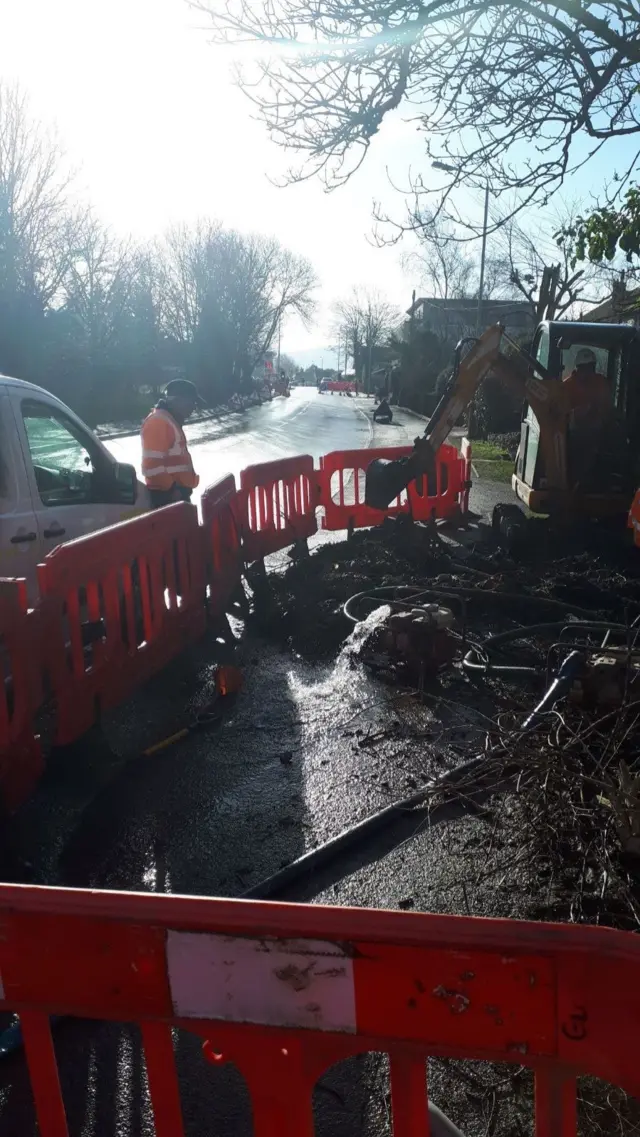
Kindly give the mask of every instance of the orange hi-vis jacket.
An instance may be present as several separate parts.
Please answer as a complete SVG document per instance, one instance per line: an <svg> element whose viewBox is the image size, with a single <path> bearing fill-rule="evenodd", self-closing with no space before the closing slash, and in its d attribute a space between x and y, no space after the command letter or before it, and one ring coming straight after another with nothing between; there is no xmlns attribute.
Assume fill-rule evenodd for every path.
<svg viewBox="0 0 640 1137"><path fill-rule="evenodd" d="M193 490L199 483L188 449L184 431L167 410L156 406L143 422L141 430L142 454L142 474L146 484L150 489L169 490L175 483Z"/></svg>

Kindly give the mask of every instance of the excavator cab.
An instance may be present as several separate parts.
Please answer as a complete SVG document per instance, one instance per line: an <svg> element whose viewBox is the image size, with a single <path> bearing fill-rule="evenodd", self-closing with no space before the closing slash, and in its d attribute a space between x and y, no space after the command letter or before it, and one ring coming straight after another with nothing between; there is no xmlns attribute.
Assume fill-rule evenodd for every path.
<svg viewBox="0 0 640 1137"><path fill-rule="evenodd" d="M568 492L566 501L559 502L546 485L544 464L540 450L540 424L532 406L525 402L522 416L520 441L513 480L513 488L519 498L535 512L547 513L570 502L573 512L577 507L583 516L604 517L626 512L636 487L640 482L639 446L640 440L640 338L637 328L627 325L564 321L546 321L538 325L529 355L540 365L535 373L537 378L551 382L565 379L574 369L580 348L589 348L595 356L597 371L606 377L610 390L613 411L610 422L602 430L597 449L585 464L583 455L579 463L572 441L572 425L568 422L566 443Z"/></svg>

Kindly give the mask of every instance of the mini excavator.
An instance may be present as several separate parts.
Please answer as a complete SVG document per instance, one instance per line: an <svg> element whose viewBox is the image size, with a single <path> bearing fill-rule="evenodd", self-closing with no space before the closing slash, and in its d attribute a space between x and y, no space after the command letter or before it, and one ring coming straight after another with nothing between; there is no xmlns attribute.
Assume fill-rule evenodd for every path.
<svg viewBox="0 0 640 1137"><path fill-rule="evenodd" d="M490 327L478 338L462 340L456 348L452 377L421 438L416 439L413 453L407 458L391 461L377 460L367 469L366 502L374 508L385 509L414 478L435 472L435 455L487 376L493 376L523 400L520 441L512 481L514 493L532 512L584 519L626 516L640 477L640 330L628 325L545 320L538 328L529 352L510 340L501 324ZM587 346L595 356L598 373L605 375L610 388L612 413L592 454L578 463L572 453L571 407L563 377L572 371L578 351Z"/></svg>

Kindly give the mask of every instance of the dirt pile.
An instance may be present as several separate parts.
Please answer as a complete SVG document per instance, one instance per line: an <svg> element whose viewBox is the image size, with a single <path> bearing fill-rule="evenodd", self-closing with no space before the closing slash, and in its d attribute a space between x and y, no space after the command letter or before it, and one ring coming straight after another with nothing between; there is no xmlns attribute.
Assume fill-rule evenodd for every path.
<svg viewBox="0 0 640 1137"><path fill-rule="evenodd" d="M532 530L526 557L516 562L495 544L483 542L471 550L445 542L432 527L391 519L375 530L360 530L348 541L322 546L307 558L295 561L284 573L252 577L251 582L256 592L255 619L262 635L289 646L309 660L332 657L352 629L343 607L352 596L382 587L413 585L446 593L451 590L451 604L473 634L481 636L497 630L542 619L581 618L609 618L630 623L640 611L640 557L635 549L621 551L614 541L598 539L587 549L583 538L551 533L542 525Z"/></svg>

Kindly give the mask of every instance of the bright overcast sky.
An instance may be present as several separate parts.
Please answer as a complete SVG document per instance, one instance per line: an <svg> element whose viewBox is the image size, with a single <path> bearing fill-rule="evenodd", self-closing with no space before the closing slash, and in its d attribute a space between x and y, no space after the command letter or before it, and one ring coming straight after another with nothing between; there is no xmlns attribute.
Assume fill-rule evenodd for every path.
<svg viewBox="0 0 640 1137"><path fill-rule="evenodd" d="M283 170L289 158L271 142L265 129L251 118L252 106L230 81L230 51L210 44L205 21L182 0L0 0L0 74L7 80L17 79L29 94L34 114L55 125L73 165L79 169L78 186L95 205L100 216L117 230L143 238L160 232L173 222L207 216L239 228L271 234L312 261L321 280L319 322L309 335L294 325L285 330L283 349L323 348L329 340L327 325L330 302L356 285L375 286L399 307L407 308L414 283L401 271L399 250L371 247L371 200L384 199L399 215L403 200L390 187L385 167L404 185L408 167L420 168L422 150L415 127L397 118L385 128L363 168L347 187L326 195L318 181L281 189L268 182Z"/></svg>
<svg viewBox="0 0 640 1137"><path fill-rule="evenodd" d="M282 189L270 184L292 159L272 143L261 124L252 120L252 106L230 80L231 51L210 44L205 18L189 8L184 0L0 0L0 76L19 81L30 97L33 112L46 122L54 123L72 164L78 169L78 190L93 202L101 218L119 232L143 239L162 232L172 222L211 217L231 226L277 236L285 245L311 259L321 281L319 319L310 333L293 323L284 330L283 350L321 353L329 342L330 304L355 286L375 287L399 308L406 308L419 282L401 271L399 248L376 248L371 243L373 199L380 201L397 217L403 215L402 197L389 184L406 185L408 168L428 179L428 168L417 128L397 115L384 124L363 166L347 186L327 195L318 180ZM621 143L578 175L568 189L582 200L603 184L620 150L621 166L629 148ZM467 213L480 217L479 206L468 196Z"/></svg>

